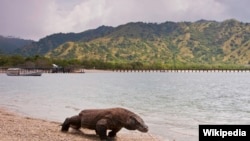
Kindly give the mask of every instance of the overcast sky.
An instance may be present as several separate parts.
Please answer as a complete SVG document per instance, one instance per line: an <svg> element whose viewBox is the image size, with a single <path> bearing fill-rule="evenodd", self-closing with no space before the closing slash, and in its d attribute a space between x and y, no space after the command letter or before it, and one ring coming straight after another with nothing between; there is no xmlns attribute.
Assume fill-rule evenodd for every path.
<svg viewBox="0 0 250 141"><path fill-rule="evenodd" d="M161 23L167 21L172 21L176 22L183 21L196 21L201 19L221 21L233 18L243 22L250 22L250 0L0 0L0 35L20 37L20 38L37 40L51 34L61 32L65 33L70 32L81 32L90 29L96 28L102 25L112 26L116 26L130 22L136 22L140 21L145 22Z"/></svg>

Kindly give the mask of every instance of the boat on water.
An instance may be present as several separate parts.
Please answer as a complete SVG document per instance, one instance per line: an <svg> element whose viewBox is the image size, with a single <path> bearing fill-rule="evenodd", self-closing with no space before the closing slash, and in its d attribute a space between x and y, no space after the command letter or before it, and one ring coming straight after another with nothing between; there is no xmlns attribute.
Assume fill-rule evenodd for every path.
<svg viewBox="0 0 250 141"><path fill-rule="evenodd" d="M9 68L6 73L8 76L41 76L42 74L42 72L40 71L29 71L19 68Z"/></svg>

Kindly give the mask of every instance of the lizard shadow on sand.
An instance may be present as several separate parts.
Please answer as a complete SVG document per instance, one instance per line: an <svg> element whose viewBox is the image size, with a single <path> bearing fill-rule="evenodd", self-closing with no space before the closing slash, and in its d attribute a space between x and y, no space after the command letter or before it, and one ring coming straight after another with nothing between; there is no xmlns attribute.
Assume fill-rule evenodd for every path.
<svg viewBox="0 0 250 141"><path fill-rule="evenodd" d="M100 141L100 140L99 136L94 133L95 132L91 133L87 133L79 129L79 130L72 129L68 132L66 133L69 134L70 134L83 137L83 138L95 141ZM117 140L116 136L115 138L108 138L108 141L117 141Z"/></svg>

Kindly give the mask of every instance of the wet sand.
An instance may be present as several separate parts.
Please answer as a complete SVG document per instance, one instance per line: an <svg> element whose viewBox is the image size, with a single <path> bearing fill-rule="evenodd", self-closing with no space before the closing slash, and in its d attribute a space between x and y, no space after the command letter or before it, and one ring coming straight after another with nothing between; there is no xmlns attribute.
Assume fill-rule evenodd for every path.
<svg viewBox="0 0 250 141"><path fill-rule="evenodd" d="M96 136L94 131L85 129L80 129L82 130L78 131L71 129L66 133L61 132L60 129L61 127L59 122L48 121L40 119L31 118L29 117L25 117L9 111L3 108L0 108L0 139L6 141L98 141L100 140L98 136L97 135ZM117 135L117 137L111 140L118 141L160 141L158 137L153 136L149 133L141 133L137 131L129 131L125 129L122 129Z"/></svg>

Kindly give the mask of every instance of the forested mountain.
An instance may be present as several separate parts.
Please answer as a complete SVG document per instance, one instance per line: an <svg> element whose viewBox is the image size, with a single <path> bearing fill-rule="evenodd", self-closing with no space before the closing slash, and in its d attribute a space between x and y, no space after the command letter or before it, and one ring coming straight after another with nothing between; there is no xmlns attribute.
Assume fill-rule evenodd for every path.
<svg viewBox="0 0 250 141"><path fill-rule="evenodd" d="M201 20L196 22L180 22L176 23L172 22L167 22L159 24L151 23L144 23L140 22L136 23L130 23L113 28L101 36L97 36L97 38L90 38L87 40L80 40L73 42L67 42L46 53L46 57L55 58L64 58L71 59L88 60L92 59L97 60L101 60L105 62L121 63L122 62L140 62L145 64L174 65L183 64L181 65L190 64L235 64L246 65L250 64L250 23L243 23L236 20L228 20L221 22Z"/></svg>
<svg viewBox="0 0 250 141"><path fill-rule="evenodd" d="M54 59L75 59L81 61L97 60L103 62L114 63L120 63L118 64L134 62L150 66L151 65L157 66L158 65L164 68L171 66L200 65L198 64L213 65L246 65L250 66L250 24L231 19L222 22L201 20L196 22L167 22L158 24L156 23L144 23L140 22L124 24L117 27L112 27L102 26L98 28L79 33L59 33L51 35L41 39L37 42L32 42L29 44L14 51L14 53L26 56L32 56L39 55ZM19 47L23 44L18 43ZM14 48L9 52L13 52ZM6 44L4 48L8 47Z"/></svg>
<svg viewBox="0 0 250 141"><path fill-rule="evenodd" d="M9 54L13 52L15 50L26 45L30 44L33 41L31 40L26 40L13 37L5 37L0 35L0 53L5 54Z"/></svg>
<svg viewBox="0 0 250 141"><path fill-rule="evenodd" d="M26 56L39 55L43 55L52 50L56 48L60 45L62 44L71 41L69 42L81 41L83 42L91 40L99 37L104 36L112 31L113 28L112 27L102 26L98 28L93 30L89 30L84 32L78 33L58 33L51 35L48 36L39 40L38 42L33 42L30 44L23 47L24 48L20 48L14 52L17 54L20 54Z"/></svg>

